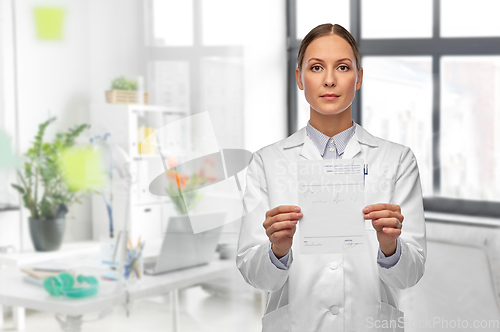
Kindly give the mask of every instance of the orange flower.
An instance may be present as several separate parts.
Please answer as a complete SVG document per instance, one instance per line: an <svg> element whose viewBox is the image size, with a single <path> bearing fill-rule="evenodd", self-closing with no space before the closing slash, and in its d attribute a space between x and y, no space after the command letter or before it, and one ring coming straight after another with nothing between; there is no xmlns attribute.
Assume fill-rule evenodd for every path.
<svg viewBox="0 0 500 332"><path fill-rule="evenodd" d="M176 171L174 170L167 170L166 173L167 178L171 180L177 179L176 178Z"/></svg>
<svg viewBox="0 0 500 332"><path fill-rule="evenodd" d="M189 179L189 177L185 175L181 174L180 176L176 174L177 180L177 184L178 188L183 189L185 189L187 185L187 183Z"/></svg>

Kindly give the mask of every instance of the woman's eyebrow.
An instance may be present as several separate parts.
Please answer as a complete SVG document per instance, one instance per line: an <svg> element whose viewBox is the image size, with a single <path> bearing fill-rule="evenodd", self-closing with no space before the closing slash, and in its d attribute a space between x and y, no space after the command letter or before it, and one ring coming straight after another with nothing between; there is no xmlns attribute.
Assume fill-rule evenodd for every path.
<svg viewBox="0 0 500 332"><path fill-rule="evenodd" d="M313 60L320 62L323 62L324 64L324 60L323 60L319 58L313 58L315 57L308 59L308 63ZM346 60L351 62L352 63L351 59L350 59L346 57L344 58L342 58L335 61L338 62L344 61Z"/></svg>

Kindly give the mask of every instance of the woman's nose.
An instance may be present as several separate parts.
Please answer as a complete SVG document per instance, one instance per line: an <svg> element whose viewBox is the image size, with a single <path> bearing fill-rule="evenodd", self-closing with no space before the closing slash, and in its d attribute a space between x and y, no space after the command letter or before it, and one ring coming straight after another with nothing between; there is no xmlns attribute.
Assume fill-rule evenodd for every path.
<svg viewBox="0 0 500 332"><path fill-rule="evenodd" d="M333 73L327 73L324 84L326 88L327 87L331 85L332 86L336 85L335 84L335 80L336 81Z"/></svg>

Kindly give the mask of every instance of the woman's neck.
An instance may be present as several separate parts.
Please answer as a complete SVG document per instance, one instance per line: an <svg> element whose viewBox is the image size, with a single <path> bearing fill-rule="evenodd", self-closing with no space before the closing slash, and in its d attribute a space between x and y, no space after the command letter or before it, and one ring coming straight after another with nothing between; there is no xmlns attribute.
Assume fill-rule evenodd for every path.
<svg viewBox="0 0 500 332"><path fill-rule="evenodd" d="M322 114L310 108L310 118L309 122L313 127L327 136L332 137L341 132L349 128L353 125L352 122L352 116L351 105L348 109L338 114L332 114L328 115Z"/></svg>

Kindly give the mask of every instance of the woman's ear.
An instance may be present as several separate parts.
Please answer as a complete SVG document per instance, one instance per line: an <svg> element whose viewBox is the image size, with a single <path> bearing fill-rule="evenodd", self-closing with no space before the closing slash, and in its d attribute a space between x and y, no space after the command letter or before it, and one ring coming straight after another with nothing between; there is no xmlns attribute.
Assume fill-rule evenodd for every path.
<svg viewBox="0 0 500 332"><path fill-rule="evenodd" d="M356 90L359 90L361 88L363 77L363 69L361 66L360 69L357 75Z"/></svg>
<svg viewBox="0 0 500 332"><path fill-rule="evenodd" d="M301 77L301 72L300 72L298 67L297 67L295 72L296 74L296 81L298 86L300 90L303 90L303 87Z"/></svg>

